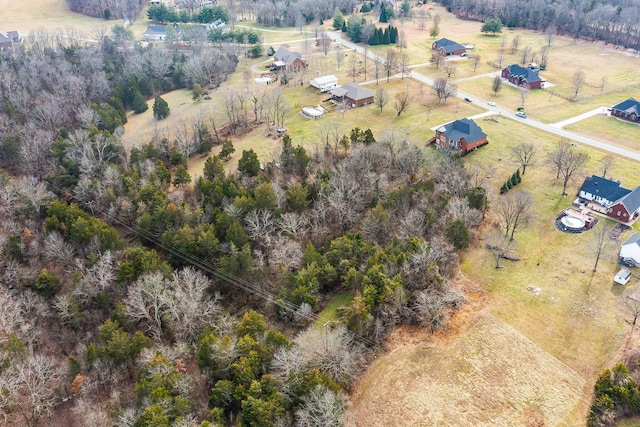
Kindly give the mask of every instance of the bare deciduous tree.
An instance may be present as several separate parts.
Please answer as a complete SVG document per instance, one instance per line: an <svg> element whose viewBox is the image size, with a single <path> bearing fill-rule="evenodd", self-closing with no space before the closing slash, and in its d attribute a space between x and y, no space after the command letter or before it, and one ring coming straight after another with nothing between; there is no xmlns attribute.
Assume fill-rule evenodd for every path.
<svg viewBox="0 0 640 427"><path fill-rule="evenodd" d="M600 161L599 163L602 170L602 177L606 177L607 173L609 173L615 166L615 157L611 155L605 155Z"/></svg>
<svg viewBox="0 0 640 427"><path fill-rule="evenodd" d="M502 85L502 78L498 75L496 75L493 80L492 83L492 90L494 94L494 96L497 96L498 93L501 89Z"/></svg>
<svg viewBox="0 0 640 427"><path fill-rule="evenodd" d="M481 56L478 54L474 54L472 58L473 68L474 72L476 72L478 66L481 60Z"/></svg>
<svg viewBox="0 0 640 427"><path fill-rule="evenodd" d="M578 70L573 74L572 79L572 87L574 92L574 96L577 97L578 94L582 87L585 85L586 81L586 77L584 71L580 70Z"/></svg>
<svg viewBox="0 0 640 427"><path fill-rule="evenodd" d="M192 268L186 268L175 273L170 284L170 294L166 301L167 313L170 318L173 331L177 338L188 343L192 343L207 325L211 324L220 310L217 301L219 297L210 295L210 281L204 274Z"/></svg>
<svg viewBox="0 0 640 427"><path fill-rule="evenodd" d="M575 175L581 172L583 168L589 160L589 155L583 152L579 152L574 149L569 149L568 153L564 156L564 160L560 171L563 181L563 186L562 195L566 196L566 189L569 182Z"/></svg>
<svg viewBox="0 0 640 427"><path fill-rule="evenodd" d="M546 46L551 46L552 43L557 33L557 29L555 25L556 24L552 24L548 25L545 31L545 33L548 45Z"/></svg>
<svg viewBox="0 0 640 427"><path fill-rule="evenodd" d="M526 87L520 87L519 90L519 92L521 100L521 105L524 106L525 102L526 99L529 93L529 89Z"/></svg>
<svg viewBox="0 0 640 427"><path fill-rule="evenodd" d="M530 46L526 46L522 48L521 53L521 62L522 66L526 66L528 60L532 52L532 48Z"/></svg>
<svg viewBox="0 0 640 427"><path fill-rule="evenodd" d="M514 54L518 49L520 41L520 37L519 35L515 35L511 42L511 54Z"/></svg>
<svg viewBox="0 0 640 427"><path fill-rule="evenodd" d="M640 286L636 285L635 287L626 289L621 295L620 297L622 304L622 306L626 314L625 321L631 325L631 334L634 329L640 315Z"/></svg>
<svg viewBox="0 0 640 427"><path fill-rule="evenodd" d="M527 167L535 164L536 160L536 146L532 143L528 143L524 142L519 144L512 148L512 155L522 168L522 175L524 175Z"/></svg>
<svg viewBox="0 0 640 427"><path fill-rule="evenodd" d="M514 234L519 227L525 225L531 217L530 210L533 204L533 200L531 194L524 191L519 190L510 192L500 198L496 204L496 212L505 231L505 236L508 236L510 240L514 240Z"/></svg>
<svg viewBox="0 0 640 427"><path fill-rule="evenodd" d="M493 230L487 237L485 246L487 250L491 253L494 258L495 262L495 268L497 269L501 268L500 263L501 259L510 257L511 252L511 248L512 242L510 238L497 230Z"/></svg>
<svg viewBox="0 0 640 427"><path fill-rule="evenodd" d="M390 98L388 92L383 88L377 88L375 94L374 101L375 105L379 107L381 113L385 105L389 102Z"/></svg>
<svg viewBox="0 0 640 427"><path fill-rule="evenodd" d="M137 280L129 289L128 297L124 300L129 316L135 321L140 321L144 322L148 330L156 340L160 340L168 320L167 315L167 288L163 277L160 272L145 274Z"/></svg>
<svg viewBox="0 0 640 427"><path fill-rule="evenodd" d="M389 82L390 77L391 73L397 66L397 53L394 48L389 48L385 50L384 65L387 76L387 82Z"/></svg>
<svg viewBox="0 0 640 427"><path fill-rule="evenodd" d="M319 44L325 56L327 56L330 48L331 42L331 38L328 36L326 32L324 32L320 34Z"/></svg>
<svg viewBox="0 0 640 427"><path fill-rule="evenodd" d="M594 232L589 245L589 249L595 256L595 261L593 271L597 271L597 267L601 256L605 255L613 250L614 245L610 235L614 229L612 223L603 219L599 221Z"/></svg>
<svg viewBox="0 0 640 427"><path fill-rule="evenodd" d="M547 154L546 161L547 165L551 168L556 172L556 179L560 178L560 174L566 157L571 148L571 145L567 139L563 138L558 143L553 150Z"/></svg>
<svg viewBox="0 0 640 427"><path fill-rule="evenodd" d="M406 111L409 107L413 98L408 92L404 92L396 94L394 106L398 117L400 116L402 112Z"/></svg>
<svg viewBox="0 0 640 427"><path fill-rule="evenodd" d="M348 400L345 394L340 391L335 392L322 385L316 385L310 392L303 397L300 409L296 412L297 424L301 427L326 427L342 425L342 414L346 408Z"/></svg>
<svg viewBox="0 0 640 427"><path fill-rule="evenodd" d="M457 69L456 65L454 61L446 61L445 63L444 70L447 75L447 76L449 79L453 73L454 75Z"/></svg>
<svg viewBox="0 0 640 427"><path fill-rule="evenodd" d="M0 376L0 410L10 418L12 412L19 412L29 426L33 425L41 416L49 414L58 400L57 391L61 384L62 375L57 366L55 359L42 355L31 355L22 360L14 361ZM18 419L14 419L9 425L17 423Z"/></svg>

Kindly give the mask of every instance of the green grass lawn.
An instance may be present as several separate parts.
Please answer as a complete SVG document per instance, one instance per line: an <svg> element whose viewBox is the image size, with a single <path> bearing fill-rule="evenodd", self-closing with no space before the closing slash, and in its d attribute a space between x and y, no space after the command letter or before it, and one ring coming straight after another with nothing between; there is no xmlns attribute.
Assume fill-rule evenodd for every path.
<svg viewBox="0 0 640 427"><path fill-rule="evenodd" d="M342 293L332 296L323 310L319 313L313 327L322 328L326 322L334 322L339 321L341 317L338 310L349 305L353 297L353 291L347 291Z"/></svg>
<svg viewBox="0 0 640 427"><path fill-rule="evenodd" d="M613 117L594 116L567 126L564 129L574 132L605 141L619 146L638 151L640 151L640 127L639 125L619 120Z"/></svg>

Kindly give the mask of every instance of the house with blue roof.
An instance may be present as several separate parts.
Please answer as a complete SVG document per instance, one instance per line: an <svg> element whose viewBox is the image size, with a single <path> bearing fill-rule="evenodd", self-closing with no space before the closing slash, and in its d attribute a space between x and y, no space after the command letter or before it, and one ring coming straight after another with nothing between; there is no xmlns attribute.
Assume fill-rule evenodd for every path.
<svg viewBox="0 0 640 427"><path fill-rule="evenodd" d="M635 221L640 215L640 185L630 190L622 187L620 181L615 181L602 177L592 175L591 177L587 177L580 188L578 195L582 200L589 202L587 206L615 220L626 223Z"/></svg>
<svg viewBox="0 0 640 427"><path fill-rule="evenodd" d="M438 52L442 56L460 55L461 54L466 53L466 48L462 45L454 41L444 38L436 41L432 44L432 49Z"/></svg>
<svg viewBox="0 0 640 427"><path fill-rule="evenodd" d="M533 67L525 68L517 64L513 64L504 68L501 73L502 78L506 79L513 84L517 86L529 89L540 89L542 86L542 80L539 74L539 70Z"/></svg>
<svg viewBox="0 0 640 427"><path fill-rule="evenodd" d="M611 115L618 118L636 123L640 122L640 102L633 98L629 98L612 107L611 111Z"/></svg>
<svg viewBox="0 0 640 427"><path fill-rule="evenodd" d="M463 156L470 152L484 145L488 144L487 136L477 124L472 120L465 118L444 125L436 130L436 135L428 142L434 144L440 149L462 155Z"/></svg>

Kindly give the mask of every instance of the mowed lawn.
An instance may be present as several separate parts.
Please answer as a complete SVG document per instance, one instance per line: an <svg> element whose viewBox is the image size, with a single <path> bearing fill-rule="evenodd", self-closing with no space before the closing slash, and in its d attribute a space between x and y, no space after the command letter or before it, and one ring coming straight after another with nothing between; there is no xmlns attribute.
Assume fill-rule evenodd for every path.
<svg viewBox="0 0 640 427"><path fill-rule="evenodd" d="M90 37L98 34L105 28L109 29L116 24L122 24L124 20L111 20L107 21L71 12L65 0L0 0L0 22L2 22L3 31L14 30L26 35L31 32L59 32L81 36Z"/></svg>
<svg viewBox="0 0 640 427"><path fill-rule="evenodd" d="M595 116L566 126L564 129L577 133L611 143L631 150L640 151L640 125L617 119L613 117Z"/></svg>

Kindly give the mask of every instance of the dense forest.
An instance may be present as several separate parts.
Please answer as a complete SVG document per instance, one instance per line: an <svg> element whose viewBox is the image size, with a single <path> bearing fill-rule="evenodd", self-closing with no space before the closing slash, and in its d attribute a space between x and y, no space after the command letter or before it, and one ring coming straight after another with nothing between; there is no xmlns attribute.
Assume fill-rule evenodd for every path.
<svg viewBox="0 0 640 427"><path fill-rule="evenodd" d="M109 19L124 19L125 22L132 22L136 20L144 7L148 4L148 0L67 0L68 5L72 11L98 18Z"/></svg>
<svg viewBox="0 0 640 427"><path fill-rule="evenodd" d="M252 150L244 150L235 174L227 173L232 144L218 133L267 121L280 122L289 111L280 88L270 87L260 94L229 88L222 98L229 124L206 120L186 124L171 140L161 132L126 153L121 140L127 111L144 112L147 100L177 88L215 90L238 64L234 46L196 47L188 56L161 48L132 45L125 29L118 25L96 45L77 45L65 37L42 36L0 53L0 169L0 414L8 425L49 425L136 426L202 425L283 426L341 425L349 389L391 328L402 323L420 324L433 332L444 327L466 297L449 282L459 262L455 251L471 244L487 197L459 158L424 152L392 130L377 136L367 129L345 129L330 121L318 133L317 149L310 153L286 135L274 159L259 159ZM351 295L338 320L314 328L316 316L331 296L340 293ZM193 183L187 169L189 156L222 143L223 152L206 160L203 176Z"/></svg>
<svg viewBox="0 0 640 427"><path fill-rule="evenodd" d="M640 0L535 0L495 1L475 0L440 0L439 2L460 17L483 21L488 18L499 17L507 27L519 27L562 34L574 37L592 38L628 48L640 49Z"/></svg>

